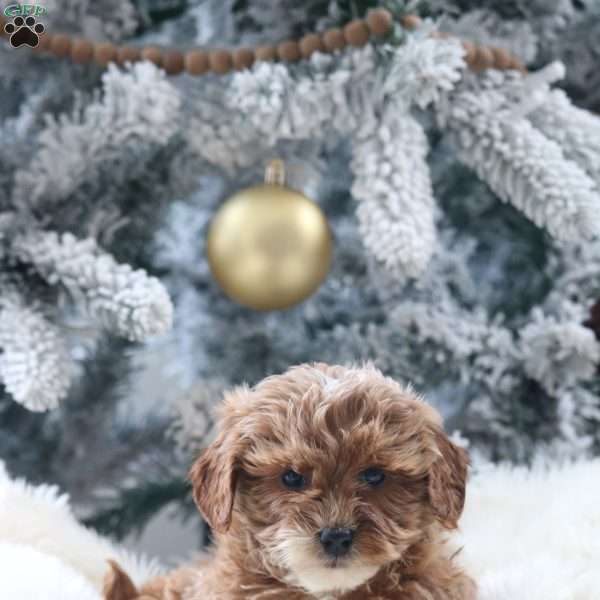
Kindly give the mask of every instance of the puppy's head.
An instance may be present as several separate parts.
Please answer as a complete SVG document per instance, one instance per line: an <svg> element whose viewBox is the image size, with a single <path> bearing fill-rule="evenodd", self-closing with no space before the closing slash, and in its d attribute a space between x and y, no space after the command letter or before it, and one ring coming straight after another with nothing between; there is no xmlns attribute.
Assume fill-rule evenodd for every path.
<svg viewBox="0 0 600 600"><path fill-rule="evenodd" d="M372 367L348 368L318 364L298 366L281 375L269 377L251 389L241 387L229 393L220 409L218 437L199 457L190 474L196 502L210 526L222 535L239 535L242 530L251 533L264 561L285 574L285 580L312 593L353 589L370 578L384 565L404 557L436 521L447 528L455 528L463 507L468 460L465 451L455 446L443 432L440 415L407 388L402 387ZM232 521L241 527L232 528Z"/></svg>

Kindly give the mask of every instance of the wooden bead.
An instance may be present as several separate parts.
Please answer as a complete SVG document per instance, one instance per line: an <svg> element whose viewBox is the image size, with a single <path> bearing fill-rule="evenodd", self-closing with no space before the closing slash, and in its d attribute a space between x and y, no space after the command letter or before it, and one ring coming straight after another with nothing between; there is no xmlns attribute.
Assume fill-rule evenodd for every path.
<svg viewBox="0 0 600 600"><path fill-rule="evenodd" d="M184 56L182 52L176 50L166 51L163 57L163 67L168 75L176 75L181 73L184 69Z"/></svg>
<svg viewBox="0 0 600 600"><path fill-rule="evenodd" d="M74 63L81 64L89 63L93 59L94 53L94 46L89 40L80 38L73 40L71 48L71 58Z"/></svg>
<svg viewBox="0 0 600 600"><path fill-rule="evenodd" d="M209 53L209 64L211 72L218 74L224 74L232 70L232 55L228 50L222 49L217 49Z"/></svg>
<svg viewBox="0 0 600 600"><path fill-rule="evenodd" d="M490 47L494 58L494 67L498 69L506 69L510 66L511 62L511 57L509 53L506 49L502 48L494 47Z"/></svg>
<svg viewBox="0 0 600 600"><path fill-rule="evenodd" d="M277 49L273 46L260 46L255 49L255 59L258 61L274 61L277 57Z"/></svg>
<svg viewBox="0 0 600 600"><path fill-rule="evenodd" d="M93 57L96 64L102 67L106 67L109 63L115 61L117 57L117 50L114 44L107 42L102 42L94 45L94 52Z"/></svg>
<svg viewBox="0 0 600 600"><path fill-rule="evenodd" d="M196 76L204 74L208 71L209 67L208 53L203 50L193 50L188 52L185 57L185 68L187 73L191 75Z"/></svg>
<svg viewBox="0 0 600 600"><path fill-rule="evenodd" d="M249 69L253 64L255 60L255 56L253 50L249 48L239 48L234 50L232 55L233 61L233 65L234 69L239 70Z"/></svg>
<svg viewBox="0 0 600 600"><path fill-rule="evenodd" d="M492 52L488 47L484 46L476 46L476 51L474 60L472 64L472 68L477 71L490 68L494 65L494 56Z"/></svg>
<svg viewBox="0 0 600 600"><path fill-rule="evenodd" d="M510 69L517 70L525 74L527 71L526 67L523 64L516 56L511 55L510 60L509 66L506 68Z"/></svg>
<svg viewBox="0 0 600 600"><path fill-rule="evenodd" d="M385 9L377 9L369 12L366 21L371 34L380 37L382 37L390 33L393 27L393 17L389 11Z"/></svg>
<svg viewBox="0 0 600 600"><path fill-rule="evenodd" d="M463 58L468 65L472 65L475 58L476 52L476 47L472 42L468 41L462 41L461 43L465 53Z"/></svg>
<svg viewBox="0 0 600 600"><path fill-rule="evenodd" d="M345 25L343 31L346 42L353 47L360 47L364 46L368 43L370 36L370 32L366 22L362 20L354 20Z"/></svg>
<svg viewBox="0 0 600 600"><path fill-rule="evenodd" d="M410 30L414 30L420 26L422 22L421 18L418 16L413 14L409 14L402 17L401 19L401 23L403 27Z"/></svg>
<svg viewBox="0 0 600 600"><path fill-rule="evenodd" d="M141 60L141 49L137 47L127 46L122 46L117 49L117 60L118 64L123 65L127 63L133 63Z"/></svg>
<svg viewBox="0 0 600 600"><path fill-rule="evenodd" d="M343 33L339 28L333 28L324 32L323 37L323 42L326 49L331 52L341 49L345 47L346 43Z"/></svg>
<svg viewBox="0 0 600 600"><path fill-rule="evenodd" d="M279 43L277 47L277 54L280 60L288 62L295 62L301 59L302 56L299 47L298 42L291 40Z"/></svg>
<svg viewBox="0 0 600 600"><path fill-rule="evenodd" d="M437 30L435 30L431 32L430 37L437 39L447 39L451 37L449 33Z"/></svg>
<svg viewBox="0 0 600 600"><path fill-rule="evenodd" d="M53 37L51 34L45 34L41 36L40 35L38 44L33 50L33 52L38 53L50 52L50 48Z"/></svg>
<svg viewBox="0 0 600 600"><path fill-rule="evenodd" d="M495 64L495 60L494 55L490 47L484 46L478 47L477 55L477 59L480 65L481 64L483 69L494 68Z"/></svg>
<svg viewBox="0 0 600 600"><path fill-rule="evenodd" d="M318 52L323 52L325 49L322 39L316 34L306 34L299 42L299 47L302 57L306 58L310 57L313 53Z"/></svg>
<svg viewBox="0 0 600 600"><path fill-rule="evenodd" d="M70 53L72 42L70 37L66 35L62 34L54 34L51 39L49 49L51 53L58 57L66 57Z"/></svg>
<svg viewBox="0 0 600 600"><path fill-rule="evenodd" d="M141 50L141 56L142 60L146 60L161 68L163 59L163 54L160 48L152 46L149 47L146 47Z"/></svg>

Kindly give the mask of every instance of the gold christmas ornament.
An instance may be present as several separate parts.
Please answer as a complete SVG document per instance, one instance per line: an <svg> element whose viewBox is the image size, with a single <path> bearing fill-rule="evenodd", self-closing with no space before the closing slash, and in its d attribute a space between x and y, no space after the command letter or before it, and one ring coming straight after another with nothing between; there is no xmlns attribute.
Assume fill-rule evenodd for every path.
<svg viewBox="0 0 600 600"><path fill-rule="evenodd" d="M207 255L212 274L227 295L240 304L256 310L272 310L288 308L300 302L315 292L329 272L332 255L332 236L327 220L318 206L304 195L285 186L284 162L275 159L267 166L264 184L244 189L227 200L216 214L210 226L207 241Z"/></svg>

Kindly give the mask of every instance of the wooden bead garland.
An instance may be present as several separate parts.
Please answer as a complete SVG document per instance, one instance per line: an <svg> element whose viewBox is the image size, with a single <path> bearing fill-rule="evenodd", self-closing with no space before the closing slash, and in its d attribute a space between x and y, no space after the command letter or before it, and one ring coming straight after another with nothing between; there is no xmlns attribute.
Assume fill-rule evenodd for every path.
<svg viewBox="0 0 600 600"><path fill-rule="evenodd" d="M157 47L150 46L142 49L141 52L141 56L142 60L147 60L153 63L158 67L162 66L163 56L161 50Z"/></svg>
<svg viewBox="0 0 600 600"><path fill-rule="evenodd" d="M302 58L302 55L299 47L298 42L289 40L281 43L277 46L277 55L280 60L287 62L296 62Z"/></svg>
<svg viewBox="0 0 600 600"><path fill-rule="evenodd" d="M406 15L402 17L401 22L402 26L409 30L413 30L417 28L421 25L422 21L420 17L416 15Z"/></svg>
<svg viewBox="0 0 600 600"><path fill-rule="evenodd" d="M277 51L274 46L264 45L265 46L260 46L256 48L255 53L255 57L257 61L274 61L277 57Z"/></svg>
<svg viewBox="0 0 600 600"><path fill-rule="evenodd" d="M368 28L373 35L378 37L382 37L388 34L393 29L393 18L391 13L384 9L375 9L377 10L370 11L366 19Z"/></svg>
<svg viewBox="0 0 600 600"><path fill-rule="evenodd" d="M238 48L233 53L233 66L235 70L241 70L250 68L253 64L255 60L255 56L253 50L249 48Z"/></svg>
<svg viewBox="0 0 600 600"><path fill-rule="evenodd" d="M192 50L185 55L185 68L187 73L194 76L203 75L209 70L209 66L208 53L203 50Z"/></svg>
<svg viewBox="0 0 600 600"><path fill-rule="evenodd" d="M117 60L118 64L123 65L126 63L132 63L141 60L141 49L136 47L126 46L120 46L117 51Z"/></svg>
<svg viewBox="0 0 600 600"><path fill-rule="evenodd" d="M509 63L508 69L518 70L519 71L523 73L527 73L527 69L526 68L517 57L513 56L511 56L510 65Z"/></svg>
<svg viewBox="0 0 600 600"><path fill-rule="evenodd" d="M475 56L475 46L472 42L468 41L462 41L461 44L464 50L464 59L467 64L470 64L473 60Z"/></svg>
<svg viewBox="0 0 600 600"><path fill-rule="evenodd" d="M299 44L299 48L303 58L309 58L313 53L318 52L323 52L325 48L323 41L319 35L315 34L307 34L300 40Z"/></svg>
<svg viewBox="0 0 600 600"><path fill-rule="evenodd" d="M36 53L41 53L50 52L50 47L52 39L52 35L46 35L41 36L39 40L38 45L32 51Z"/></svg>
<svg viewBox="0 0 600 600"><path fill-rule="evenodd" d="M473 69L477 71L489 68L494 65L494 55L492 51L488 48L484 46L477 46L475 52L474 62L470 65Z"/></svg>
<svg viewBox="0 0 600 600"><path fill-rule="evenodd" d="M49 43L49 49L52 54L58 57L62 58L68 56L70 53L72 43L70 37L66 35L62 34L57 34L52 36Z"/></svg>
<svg viewBox="0 0 600 600"><path fill-rule="evenodd" d="M88 40L80 38L82 39L75 39L72 44L71 49L71 58L75 64L85 64L92 61L94 54L94 45Z"/></svg>
<svg viewBox="0 0 600 600"><path fill-rule="evenodd" d="M324 45L327 51L332 52L342 49L346 46L346 41L343 33L341 29L337 28L333 28L324 32L323 39Z"/></svg>
<svg viewBox="0 0 600 600"><path fill-rule="evenodd" d="M233 64L231 53L227 50L223 49L218 49L213 51L209 52L209 63L210 69L213 73L221 75L230 71Z"/></svg>
<svg viewBox="0 0 600 600"><path fill-rule="evenodd" d="M176 75L181 73L184 69L184 56L182 52L177 50L171 50L166 52L163 58L163 67L168 75Z"/></svg>
<svg viewBox="0 0 600 600"><path fill-rule="evenodd" d="M345 40L350 46L357 47L363 47L368 43L370 36L370 32L366 22L362 20L354 20L349 23L343 28L343 32Z"/></svg>
<svg viewBox="0 0 600 600"><path fill-rule="evenodd" d="M504 48L493 47L489 48L491 49L494 59L494 65L499 69L506 69L510 66L511 62L511 57L507 50L504 49Z"/></svg>
<svg viewBox="0 0 600 600"><path fill-rule="evenodd" d="M198 76L210 72L220 75L228 73L233 69L238 70L248 69L257 61L275 61L294 62L308 58L316 52L335 52L348 46L359 47L366 45L371 37L383 37L393 32L394 20L390 11L382 8L369 11L365 19L357 19L348 23L342 28L332 28L320 34L310 33L298 40L286 40L276 45L263 45L256 48L239 48L232 51L225 49L204 50L194 49L184 52L177 50L164 50L154 46L144 47L116 46L109 42L94 43L86 39L76 38L60 33L41 36L35 52L48 52L59 58L69 57L74 63L83 64L93 61L103 67L114 61L120 65L141 60L148 60L162 68L170 75L176 75L184 71L193 76ZM462 40L465 62L474 70L493 68L502 69L516 69L526 73L525 65L503 48L480 46ZM422 21L417 15L407 14L400 18L401 26L410 30L418 28ZM447 32L432 32L431 37L442 38L452 37ZM4 35L4 24L8 21L0 15L0 35Z"/></svg>
<svg viewBox="0 0 600 600"><path fill-rule="evenodd" d="M111 62L115 61L117 57L117 50L114 44L107 42L103 42L94 45L93 50L93 58L95 63L100 66L105 67Z"/></svg>

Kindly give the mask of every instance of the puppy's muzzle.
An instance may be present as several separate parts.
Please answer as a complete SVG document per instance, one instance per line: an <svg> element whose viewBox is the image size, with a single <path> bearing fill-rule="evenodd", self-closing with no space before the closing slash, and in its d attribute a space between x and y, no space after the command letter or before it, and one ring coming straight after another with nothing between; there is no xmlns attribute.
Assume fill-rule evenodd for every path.
<svg viewBox="0 0 600 600"><path fill-rule="evenodd" d="M349 553L351 548L354 536L354 530L346 528L324 528L319 533L319 539L324 550L327 555L336 558L341 557Z"/></svg>

